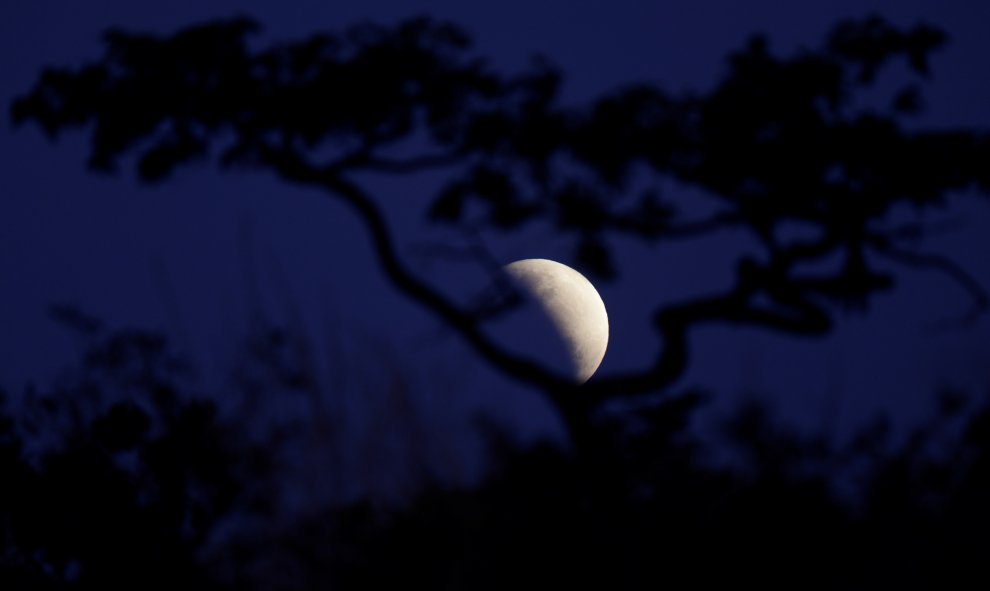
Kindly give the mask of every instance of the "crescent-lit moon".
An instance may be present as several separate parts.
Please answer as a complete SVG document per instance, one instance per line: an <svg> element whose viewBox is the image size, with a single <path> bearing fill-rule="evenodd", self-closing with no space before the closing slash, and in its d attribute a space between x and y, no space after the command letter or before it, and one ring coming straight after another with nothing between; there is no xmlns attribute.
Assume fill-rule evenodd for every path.
<svg viewBox="0 0 990 591"><path fill-rule="evenodd" d="M513 280L538 302L558 332L565 347L574 372L574 378L577 383L584 383L595 373L605 354L608 341L608 319L604 302L590 281L577 271L566 265L548 259L524 259L507 264L504 269Z"/></svg>

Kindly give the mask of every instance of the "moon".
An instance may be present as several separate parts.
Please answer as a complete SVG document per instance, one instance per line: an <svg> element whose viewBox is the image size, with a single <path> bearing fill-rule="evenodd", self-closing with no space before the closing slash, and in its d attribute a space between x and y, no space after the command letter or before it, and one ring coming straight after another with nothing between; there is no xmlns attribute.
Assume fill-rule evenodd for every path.
<svg viewBox="0 0 990 591"><path fill-rule="evenodd" d="M577 384L584 383L596 372L606 352L609 330L607 312L603 301L594 286L581 273L562 263L545 259L523 259L505 265L504 269L514 282L538 303L550 320L562 340Z"/></svg>

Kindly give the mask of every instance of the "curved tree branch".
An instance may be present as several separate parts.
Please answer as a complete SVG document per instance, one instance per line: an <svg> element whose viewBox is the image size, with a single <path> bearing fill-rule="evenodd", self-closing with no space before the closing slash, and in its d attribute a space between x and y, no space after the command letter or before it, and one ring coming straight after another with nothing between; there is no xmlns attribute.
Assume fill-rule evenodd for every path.
<svg viewBox="0 0 990 591"><path fill-rule="evenodd" d="M399 291L423 305L459 333L481 355L509 375L538 385L553 395L558 403L566 404L566 398L552 393L572 390L574 386L569 380L555 375L536 363L511 354L499 347L485 335L476 316L455 306L449 299L418 278L404 266L384 217L370 198L356 185L348 181L334 168L322 169L308 163L298 154L290 150L259 147L262 161L284 178L294 182L322 187L353 208L369 233L377 257L387 278Z"/></svg>

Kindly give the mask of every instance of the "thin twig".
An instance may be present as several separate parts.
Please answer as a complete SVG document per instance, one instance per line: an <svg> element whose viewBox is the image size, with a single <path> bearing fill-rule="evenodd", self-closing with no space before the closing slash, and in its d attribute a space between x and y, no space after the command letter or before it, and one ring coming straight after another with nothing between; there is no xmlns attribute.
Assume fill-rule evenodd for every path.
<svg viewBox="0 0 990 591"><path fill-rule="evenodd" d="M971 309L960 321L964 324L970 324L984 312L990 303L990 297L982 285L967 271L949 258L943 255L930 253L923 253L900 248L888 244L875 246L878 253L892 260L912 267L935 270L944 274L961 286L972 297L973 305Z"/></svg>

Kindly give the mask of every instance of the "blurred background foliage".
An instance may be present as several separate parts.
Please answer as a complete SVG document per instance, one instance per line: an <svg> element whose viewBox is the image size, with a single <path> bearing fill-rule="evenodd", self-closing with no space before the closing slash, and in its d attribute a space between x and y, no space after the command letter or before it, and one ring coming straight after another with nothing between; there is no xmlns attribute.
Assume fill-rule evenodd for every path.
<svg viewBox="0 0 990 591"><path fill-rule="evenodd" d="M437 588L496 588L575 584L623 588L756 582L771 587L855 589L896 584L911 588L964 588L983 577L990 515L985 501L990 490L990 399L949 391L936 395L931 420L895 441L882 418L864 427L847 443L793 431L774 420L771 410L755 402L738 409L714 438L703 438L690 428L691 417L707 397L694 391L671 396L630 418L618 416L598 422L593 444L580 453L550 441L521 446L507 426L479 417L488 445L483 478L462 484L422 469L414 483L387 476L383 482L403 494L375 494L371 489L347 499L312 486L328 476L334 455L363 453L355 438L345 450L329 439L309 436L329 427L319 414L299 412L290 423L267 420L280 397L300 386L298 376L273 363L292 336L270 326L258 332L269 337L245 344L244 364L254 378L234 370L229 392L199 392L188 368L162 336L148 331L92 329L64 309L58 315L83 334L81 360L44 391L30 391L14 406L7 395L0 420L0 527L0 577L10 589L97 589L138 583L147 588L246 589L362 588L414 584ZM264 383L269 403L218 410L217 400L251 400L259 383ZM384 466L370 456L345 477L375 480ZM315 455L325 460L302 471L283 461L285 451ZM410 461L428 465L430 452L409 435L402 441Z"/></svg>

